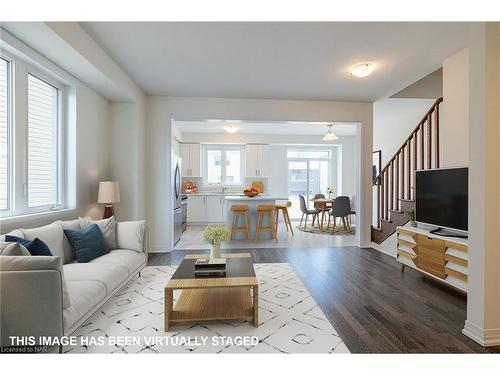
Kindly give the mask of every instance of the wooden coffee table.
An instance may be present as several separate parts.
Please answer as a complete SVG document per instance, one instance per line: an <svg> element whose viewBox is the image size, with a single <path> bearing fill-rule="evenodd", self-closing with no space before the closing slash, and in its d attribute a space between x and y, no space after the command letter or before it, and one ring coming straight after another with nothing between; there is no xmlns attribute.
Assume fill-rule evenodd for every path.
<svg viewBox="0 0 500 375"><path fill-rule="evenodd" d="M165 313L164 328L165 332L169 330L171 324L175 322L201 321L239 319L252 319L254 326L258 327L258 283L250 253L223 254L226 259L226 277L195 278L194 271L194 266L196 259L206 258L209 256L194 254L186 255L174 274L167 284L164 291L165 297ZM173 292L176 288L182 291L174 307L173 298Z"/></svg>

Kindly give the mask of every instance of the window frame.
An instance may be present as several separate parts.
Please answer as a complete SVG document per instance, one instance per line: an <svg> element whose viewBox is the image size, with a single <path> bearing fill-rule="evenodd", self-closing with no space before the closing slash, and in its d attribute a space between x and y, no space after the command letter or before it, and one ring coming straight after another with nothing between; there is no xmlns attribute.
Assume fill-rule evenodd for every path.
<svg viewBox="0 0 500 375"><path fill-rule="evenodd" d="M68 122L67 113L67 87L50 71L45 72L45 67L37 68L25 59L3 52L0 56L10 62L11 113L9 161L10 165L9 184L11 188L10 195L10 205L8 210L0 210L0 220L11 219L28 215L53 213L68 210L68 178L66 160L68 146L67 131ZM31 207L28 204L28 172L29 120L28 93L29 87L28 80L29 74L57 89L57 133L56 168L57 188L55 204Z"/></svg>
<svg viewBox="0 0 500 375"><path fill-rule="evenodd" d="M202 175L203 185L207 187L229 186L234 187L239 187L244 186L245 149L244 145L240 144L202 144L202 152L203 156L202 163ZM240 183L228 183L226 180L227 177L226 172L227 151L234 151L236 150L240 152ZM208 159L207 154L209 150L216 150L221 151L221 183L208 183Z"/></svg>
<svg viewBox="0 0 500 375"><path fill-rule="evenodd" d="M25 207L25 213L32 213L49 212L64 208L64 182L65 178L64 173L64 139L63 135L64 129L63 123L64 115L64 102L63 98L64 86L50 77L31 66L27 64L25 73L26 95L26 106L25 110L26 116L25 146L25 178L24 185ZM39 206L29 207L28 201L29 191L29 156L28 152L29 146L29 132L28 81L29 74L34 77L57 89L57 112L56 137L57 141L56 150L56 184L57 188L55 204Z"/></svg>
<svg viewBox="0 0 500 375"><path fill-rule="evenodd" d="M14 129L13 124L14 114L13 97L14 93L13 86L13 79L14 63L13 58L1 51L0 58L7 62L7 140L7 197L6 208L0 210L1 214L12 212L14 207L14 188L13 190L14 182L14 150L13 143L14 139L13 135Z"/></svg>

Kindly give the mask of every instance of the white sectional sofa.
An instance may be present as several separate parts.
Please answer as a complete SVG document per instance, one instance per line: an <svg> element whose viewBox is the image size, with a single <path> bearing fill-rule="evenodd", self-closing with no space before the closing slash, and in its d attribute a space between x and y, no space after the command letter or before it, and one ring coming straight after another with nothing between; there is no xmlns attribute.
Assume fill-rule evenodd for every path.
<svg viewBox="0 0 500 375"><path fill-rule="evenodd" d="M0 256L0 308L1 346L12 346L8 336L69 336L79 327L98 309L132 278L140 272L147 262L147 229L144 221L116 223L116 240L117 248L102 256L87 263L76 263L71 247L64 234L63 229L79 229L80 225L78 220L63 222L57 222L38 228L16 230L8 234L30 239L37 236L48 245L54 256Z"/></svg>

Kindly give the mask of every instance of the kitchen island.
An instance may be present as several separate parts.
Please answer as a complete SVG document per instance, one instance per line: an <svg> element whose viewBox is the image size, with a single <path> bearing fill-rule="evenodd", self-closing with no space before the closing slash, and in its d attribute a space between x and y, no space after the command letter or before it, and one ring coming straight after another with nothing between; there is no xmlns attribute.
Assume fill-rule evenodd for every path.
<svg viewBox="0 0 500 375"><path fill-rule="evenodd" d="M253 240L256 227L256 211L258 205L275 205L277 202L282 201L287 202L288 197L265 195L259 195L252 198L243 195L237 195L233 196L225 196L224 205L224 216L227 228L231 229L233 217L231 210L232 205L249 205L249 221L251 240ZM238 232L234 234L234 240L245 239L245 233ZM271 237L270 233L262 233L261 239L270 239ZM239 218L237 226L243 226L244 224L242 219L240 216ZM269 224L266 217L261 225L268 226Z"/></svg>

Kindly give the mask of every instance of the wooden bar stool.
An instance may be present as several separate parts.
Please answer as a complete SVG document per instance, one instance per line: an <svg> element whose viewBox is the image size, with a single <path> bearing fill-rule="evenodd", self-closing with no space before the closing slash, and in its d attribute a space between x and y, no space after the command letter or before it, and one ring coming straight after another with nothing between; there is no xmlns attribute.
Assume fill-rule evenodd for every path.
<svg viewBox="0 0 500 375"><path fill-rule="evenodd" d="M284 220L287 232L291 231L292 237L294 234L289 215L288 208L292 206L292 204L289 200L286 204L278 204L275 206L276 210L275 223L275 228L276 236L278 231L279 213L281 211L284 218Z"/></svg>
<svg viewBox="0 0 500 375"><path fill-rule="evenodd" d="M231 209L233 216L232 222L230 242L233 240L234 233L240 232L244 232L246 235L246 240L250 242L250 231L248 215L249 207L248 205L231 205ZM238 217L243 215L244 221L245 226L238 226Z"/></svg>
<svg viewBox="0 0 500 375"><path fill-rule="evenodd" d="M260 232L271 232L272 237L277 243L276 228L274 221L275 211L275 205L257 205L256 227L254 241L258 240ZM268 215L269 222L269 226L261 226L263 219Z"/></svg>

